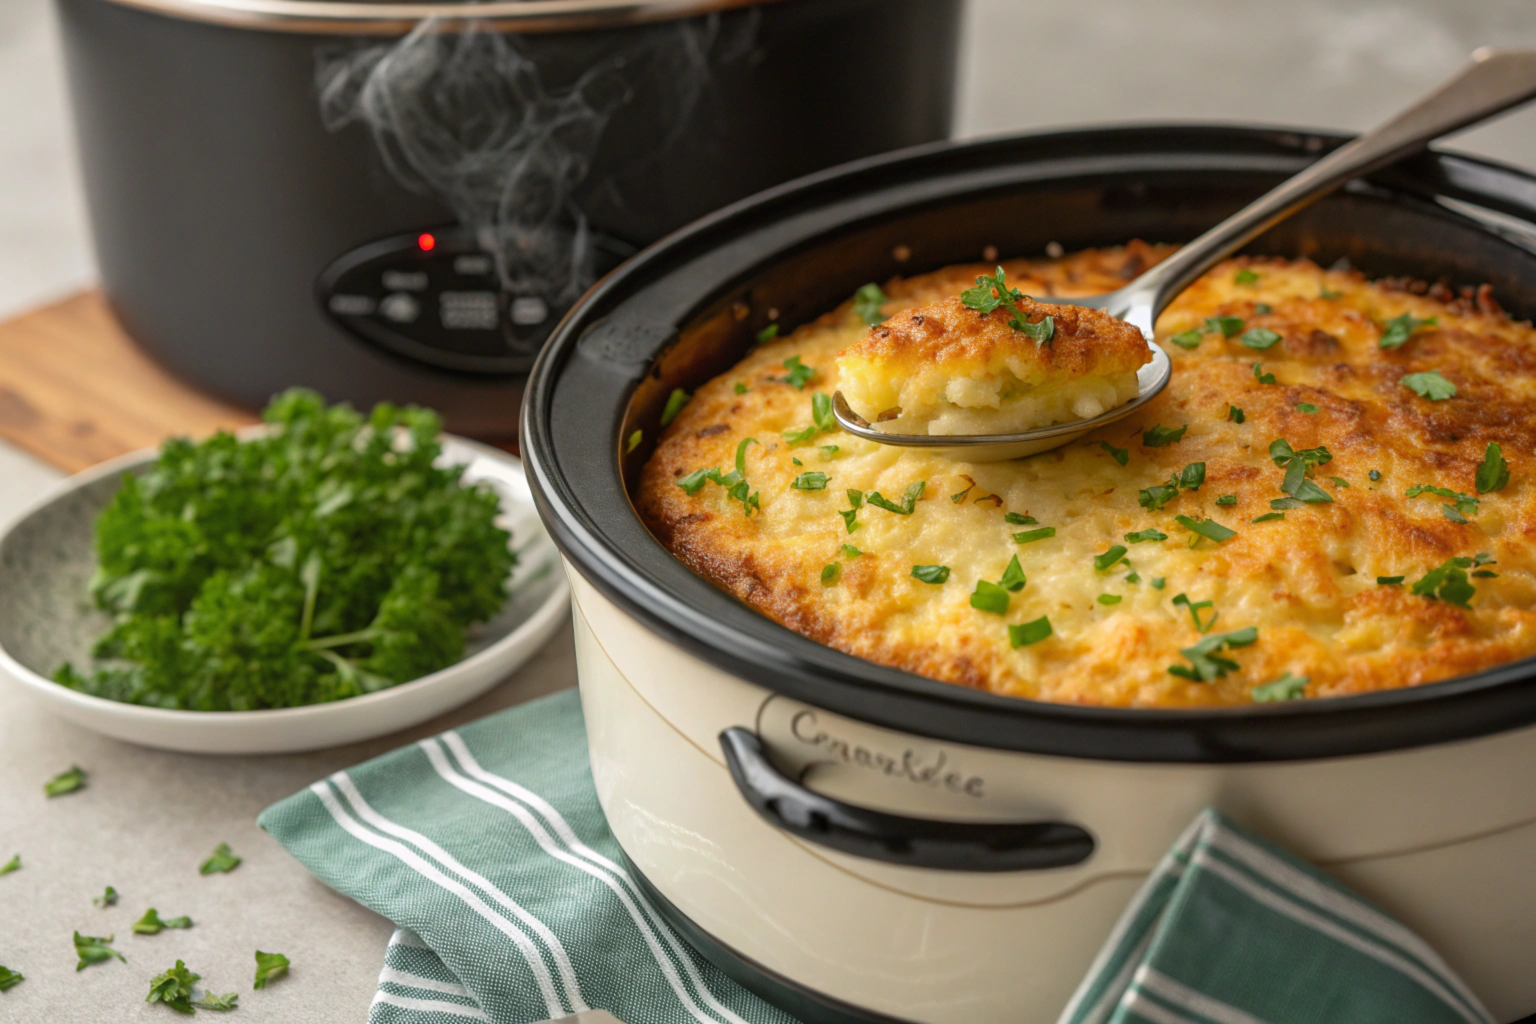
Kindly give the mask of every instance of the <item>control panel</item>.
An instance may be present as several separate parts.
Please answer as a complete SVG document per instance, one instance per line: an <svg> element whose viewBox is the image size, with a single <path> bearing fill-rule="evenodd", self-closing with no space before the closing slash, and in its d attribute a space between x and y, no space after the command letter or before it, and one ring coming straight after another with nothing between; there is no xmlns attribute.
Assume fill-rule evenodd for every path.
<svg viewBox="0 0 1536 1024"><path fill-rule="evenodd" d="M392 237L364 245L340 257L319 276L318 298L328 315L350 332L393 353L445 369L493 375L525 373L565 309L541 294L511 294L501 286L494 256L480 248L471 229L455 227ZM603 236L594 237L599 276L614 268L633 251L632 247Z"/></svg>

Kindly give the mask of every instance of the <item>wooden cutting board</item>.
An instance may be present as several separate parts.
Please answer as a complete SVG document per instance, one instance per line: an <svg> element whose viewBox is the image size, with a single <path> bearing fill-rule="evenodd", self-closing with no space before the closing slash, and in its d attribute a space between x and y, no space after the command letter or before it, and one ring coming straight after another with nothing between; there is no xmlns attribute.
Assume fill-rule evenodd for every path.
<svg viewBox="0 0 1536 1024"><path fill-rule="evenodd" d="M0 437L63 470L73 473L123 453L157 445L171 435L205 436L221 428L234 428L257 422L257 415L198 393L156 365L134 345L113 316L100 292L91 289L0 324Z"/></svg>

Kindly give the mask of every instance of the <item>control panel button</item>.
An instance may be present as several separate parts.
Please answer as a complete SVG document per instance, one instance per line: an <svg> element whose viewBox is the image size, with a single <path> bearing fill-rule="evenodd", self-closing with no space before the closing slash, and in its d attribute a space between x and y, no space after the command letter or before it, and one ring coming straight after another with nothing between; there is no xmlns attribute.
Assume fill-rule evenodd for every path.
<svg viewBox="0 0 1536 1024"><path fill-rule="evenodd" d="M499 325L499 313L496 293L491 291L445 291L440 294L439 312L442 327L450 329L495 330Z"/></svg>
<svg viewBox="0 0 1536 1024"><path fill-rule="evenodd" d="M489 276L492 272L494 267L492 257L486 254L466 254L455 257L452 265L454 273L465 276Z"/></svg>
<svg viewBox="0 0 1536 1024"><path fill-rule="evenodd" d="M374 297L366 295L343 293L338 293L330 296L328 303L329 310L335 314L345 316L366 316L372 314L376 307L376 301Z"/></svg>
<svg viewBox="0 0 1536 1024"><path fill-rule="evenodd" d="M536 296L518 296L513 298L510 304L509 314L513 323L520 326L529 326L543 323L549 316L548 306L543 298Z"/></svg>
<svg viewBox="0 0 1536 1024"><path fill-rule="evenodd" d="M415 322L420 313L420 303L408 293L396 292L385 297L379 304L379 313L393 322L403 324Z"/></svg>
<svg viewBox="0 0 1536 1024"><path fill-rule="evenodd" d="M424 271L385 270L382 275L382 284L385 289L391 291L399 291L403 290L416 291L427 290L429 283L428 274Z"/></svg>

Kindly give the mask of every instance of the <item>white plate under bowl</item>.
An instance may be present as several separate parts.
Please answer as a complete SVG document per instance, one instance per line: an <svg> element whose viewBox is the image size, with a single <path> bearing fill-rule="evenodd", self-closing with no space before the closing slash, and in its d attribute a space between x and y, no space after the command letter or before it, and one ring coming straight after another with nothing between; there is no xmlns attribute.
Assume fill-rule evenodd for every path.
<svg viewBox="0 0 1536 1024"><path fill-rule="evenodd" d="M156 450L136 451L70 478L14 519L0 534L0 674L74 723L115 738L151 747L201 753L242 754L294 752L347 744L404 729L464 704L501 682L539 649L564 622L570 593L554 548L535 511L520 461L502 451L449 435L443 441L443 462L467 464L465 479L488 481L501 496L501 525L510 531L519 559L511 581L512 597L495 618L468 633L466 658L448 668L380 692L334 702L287 709L221 712L168 710L108 700L63 687L49 677L67 659L84 671L91 663L90 648L111 620L89 600L88 583L95 566L93 527L95 517L116 492L121 476L155 459Z"/></svg>

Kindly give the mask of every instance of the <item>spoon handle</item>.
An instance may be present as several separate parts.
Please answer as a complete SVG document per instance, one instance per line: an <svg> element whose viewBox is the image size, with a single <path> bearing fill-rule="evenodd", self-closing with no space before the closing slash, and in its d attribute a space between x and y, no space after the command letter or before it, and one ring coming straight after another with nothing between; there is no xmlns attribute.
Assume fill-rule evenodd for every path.
<svg viewBox="0 0 1536 1024"><path fill-rule="evenodd" d="M1209 268L1285 218L1355 178L1396 161L1440 137L1484 120L1536 96L1536 51L1481 48L1473 54L1473 62L1434 91L1384 123L1330 153L1209 230L1143 275L1130 288L1150 299L1154 318L1171 300Z"/></svg>

